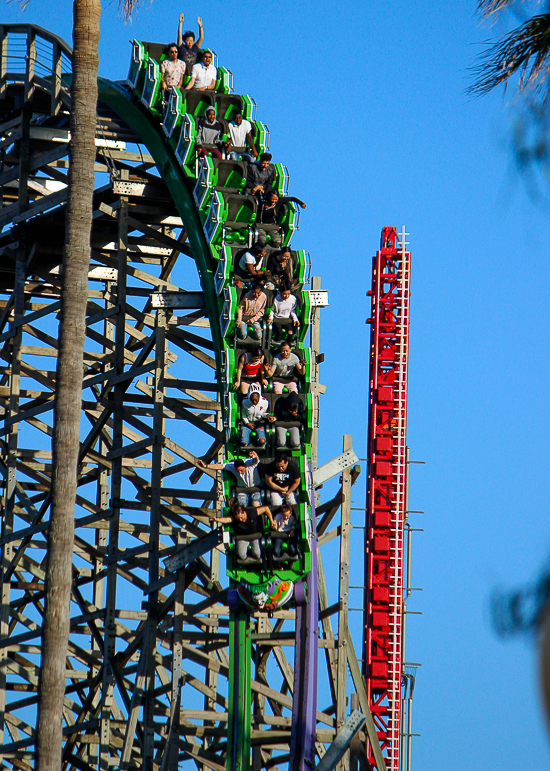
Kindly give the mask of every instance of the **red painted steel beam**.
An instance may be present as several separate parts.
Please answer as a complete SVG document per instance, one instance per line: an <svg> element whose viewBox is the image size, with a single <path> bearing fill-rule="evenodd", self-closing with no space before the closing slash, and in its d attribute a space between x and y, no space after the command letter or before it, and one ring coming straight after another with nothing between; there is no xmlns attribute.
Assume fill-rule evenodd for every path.
<svg viewBox="0 0 550 771"><path fill-rule="evenodd" d="M365 584L366 588L363 649L363 669L368 697L388 771L399 771L401 744L401 705L403 605L403 576L405 497L408 349L410 290L410 255L394 227L385 227L382 231L380 248L373 260L371 296L372 300L370 354L367 491ZM372 749L367 741L367 756L374 767Z"/></svg>

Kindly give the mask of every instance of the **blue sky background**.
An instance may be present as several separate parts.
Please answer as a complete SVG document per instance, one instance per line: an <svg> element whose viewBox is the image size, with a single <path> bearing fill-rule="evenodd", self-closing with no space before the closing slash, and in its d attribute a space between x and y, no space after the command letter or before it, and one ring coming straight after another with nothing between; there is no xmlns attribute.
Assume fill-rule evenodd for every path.
<svg viewBox="0 0 550 771"><path fill-rule="evenodd" d="M528 640L500 641L491 626L488 601L494 589L520 586L535 578L550 554L548 487L549 428L548 211L534 205L514 167L509 147L511 91L473 100L463 94L479 43L507 27L509 16L493 28L480 24L474 13L475 2L435 3L431 0L333 3L307 0L290 4L265 0L255 6L239 0L181 6L171 1L144 3L132 25L121 22L116 3L105 6L102 21L100 74L117 80L126 76L130 53L128 39L174 40L180 10L195 29L197 13L203 15L207 43L235 76L235 91L256 97L259 118L269 125L274 159L287 164L291 174L290 192L308 202L293 244L311 251L315 271L329 290L330 306L322 316L323 381L329 387L322 401L320 462L340 453L343 433L353 433L357 455L365 457L369 329L365 324L372 257L383 225L407 226L412 254L412 290L409 442L413 458L427 462L412 469L410 508L426 510L412 521L425 532L416 534L413 558L414 585L424 589L409 604L424 615L409 617L407 659L423 664L418 673L414 709L413 767L427 771L488 771L529 771L549 763L550 752L539 701L535 645ZM3 8L3 22L33 21L71 41L71 2L33 0L24 13L14 4ZM354 506L364 505L364 478L356 485ZM357 559L351 583L360 583L362 564Z"/></svg>

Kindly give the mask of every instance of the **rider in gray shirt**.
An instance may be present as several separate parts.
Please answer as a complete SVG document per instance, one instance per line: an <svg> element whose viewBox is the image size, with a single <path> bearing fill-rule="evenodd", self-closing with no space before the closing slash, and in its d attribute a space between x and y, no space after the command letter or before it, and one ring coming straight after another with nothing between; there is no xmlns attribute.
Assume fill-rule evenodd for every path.
<svg viewBox="0 0 550 771"><path fill-rule="evenodd" d="M265 363L265 370L269 376L273 378L274 393L280 394L285 385L289 391L298 392L297 384L294 379L295 371L302 376L305 372L306 362L292 352L289 343L285 342L281 345L281 352L272 359L271 365Z"/></svg>

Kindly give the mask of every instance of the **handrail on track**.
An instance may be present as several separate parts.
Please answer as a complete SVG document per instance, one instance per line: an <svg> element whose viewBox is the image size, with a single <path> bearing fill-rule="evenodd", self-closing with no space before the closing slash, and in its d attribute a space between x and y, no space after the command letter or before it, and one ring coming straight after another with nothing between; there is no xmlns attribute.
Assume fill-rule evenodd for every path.
<svg viewBox="0 0 550 771"><path fill-rule="evenodd" d="M69 76L72 71L72 48L61 38L37 25L29 24L0 24L0 100L7 98L9 85L24 83L25 101L30 101L36 88L51 95L51 115L58 114L62 102L69 103L69 83L64 77L64 73Z"/></svg>

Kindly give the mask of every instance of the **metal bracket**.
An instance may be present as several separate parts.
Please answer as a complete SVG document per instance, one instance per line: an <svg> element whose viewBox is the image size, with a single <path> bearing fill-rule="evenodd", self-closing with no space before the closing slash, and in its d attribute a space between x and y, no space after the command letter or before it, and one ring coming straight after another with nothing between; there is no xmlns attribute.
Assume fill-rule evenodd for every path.
<svg viewBox="0 0 550 771"><path fill-rule="evenodd" d="M326 307L329 305L328 294L328 290L309 290L310 301L311 307Z"/></svg>
<svg viewBox="0 0 550 771"><path fill-rule="evenodd" d="M313 487L317 488L333 477L356 464L359 460L353 448L336 457L327 463L317 468L313 473Z"/></svg>
<svg viewBox="0 0 550 771"><path fill-rule="evenodd" d="M185 566L222 543L229 543L229 532L225 531L220 527L202 537L194 540L191 544L187 545L177 552L166 559L164 563L166 570L173 572Z"/></svg>
<svg viewBox="0 0 550 771"><path fill-rule="evenodd" d="M354 710L319 763L316 767L315 771L333 771L348 749L355 736L365 723L366 717L358 710Z"/></svg>
<svg viewBox="0 0 550 771"><path fill-rule="evenodd" d="M151 303L153 308L191 309L205 308L205 300L203 292L187 291L189 292L163 292L151 294Z"/></svg>

